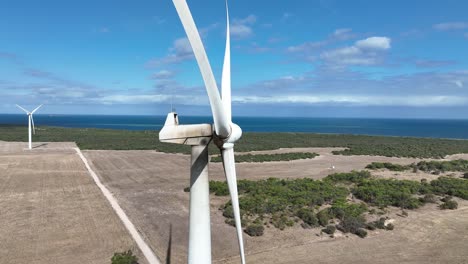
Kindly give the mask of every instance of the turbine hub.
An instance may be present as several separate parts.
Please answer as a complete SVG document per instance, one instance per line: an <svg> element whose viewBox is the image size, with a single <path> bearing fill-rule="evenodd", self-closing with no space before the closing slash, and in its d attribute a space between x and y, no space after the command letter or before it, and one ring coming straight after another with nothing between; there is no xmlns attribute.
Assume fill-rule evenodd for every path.
<svg viewBox="0 0 468 264"><path fill-rule="evenodd" d="M230 123L230 126L231 130L229 136L226 138L222 138L215 134L214 132L213 135L214 143L221 149L229 148L233 147L233 144L239 140L241 138L242 134L242 130L238 125L234 123Z"/></svg>

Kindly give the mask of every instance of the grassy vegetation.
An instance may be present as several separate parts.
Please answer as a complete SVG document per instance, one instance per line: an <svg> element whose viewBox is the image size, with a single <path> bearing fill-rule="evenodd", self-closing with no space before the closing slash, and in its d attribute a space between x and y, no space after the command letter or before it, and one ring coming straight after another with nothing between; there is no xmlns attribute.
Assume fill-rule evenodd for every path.
<svg viewBox="0 0 468 264"><path fill-rule="evenodd" d="M468 172L468 160L458 159L459 160L443 161L420 161L420 162L407 165L402 165L385 162L386 163L377 162L373 162L365 167L371 169L387 169L393 171L403 171L411 169L415 172L420 171L437 173L442 172L455 171L464 172Z"/></svg>
<svg viewBox="0 0 468 264"><path fill-rule="evenodd" d="M114 264L138 264L138 259L133 253L131 250L129 250L125 252L116 252L111 259L111 263Z"/></svg>
<svg viewBox="0 0 468 264"><path fill-rule="evenodd" d="M381 169L387 169L393 171L404 171L410 169L410 166L405 165L401 165L387 162L373 162L365 167L368 169L374 169L372 170Z"/></svg>
<svg viewBox="0 0 468 264"><path fill-rule="evenodd" d="M294 153L288 153L266 154L248 154L236 155L235 159L236 163L249 162L262 162L283 161L287 161L303 159L311 159L320 155L316 153L300 152L296 152ZM221 156L211 157L211 162L222 162Z"/></svg>
<svg viewBox="0 0 468 264"><path fill-rule="evenodd" d="M375 155L399 157L440 158L450 154L463 153L468 153L468 140L431 139L425 138L391 137L355 135L321 134L301 133L244 133L243 137L236 145L236 151L245 152L256 150L269 150L281 148L306 147L344 147L349 149L333 153L341 155ZM66 128L46 127L39 126L33 140L47 142L72 141L77 143L81 149L110 149L125 150L129 149L140 150L151 150L156 149L163 152L178 153L190 153L190 147L182 145L159 143L157 131L136 131L101 129ZM16 126L0 125L0 140L9 141L27 141L27 128L23 126ZM212 146L211 153L217 153L216 147Z"/></svg>
<svg viewBox="0 0 468 264"><path fill-rule="evenodd" d="M321 231L333 235L335 228L345 233L352 233L364 238L368 234L364 229L372 230L376 228L389 230L394 229L393 225L385 225L385 217L375 221L367 222L366 213L373 214L377 211L391 205L403 209L415 209L427 203L438 203L437 197L450 195L468 199L468 180L442 177L429 183L404 180L384 179L373 178L368 171L354 171L349 173L339 173L330 175L322 180L302 179L287 180L272 178L259 181L239 180L238 184L242 222L246 233L253 236L258 236L264 234L264 227L272 226L282 230L290 226L298 224L305 228L309 228L321 226L326 227ZM210 181L210 192L219 196L229 196L229 191L226 182ZM227 202L222 208L227 224L234 224L231 202ZM445 201L439 208L456 209L456 203ZM351 202L347 199L351 194L360 201Z"/></svg>

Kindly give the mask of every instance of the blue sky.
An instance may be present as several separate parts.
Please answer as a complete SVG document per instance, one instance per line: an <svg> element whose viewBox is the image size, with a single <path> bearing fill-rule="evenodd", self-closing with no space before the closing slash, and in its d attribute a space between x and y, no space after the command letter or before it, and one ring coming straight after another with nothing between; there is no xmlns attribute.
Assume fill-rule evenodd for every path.
<svg viewBox="0 0 468 264"><path fill-rule="evenodd" d="M238 0L230 1L232 56L233 115L278 116L466 118L468 114L468 1L346 1L328 0L314 1L300 0L278 1L257 1ZM14 103L30 107L42 103L46 106L40 112L50 114L138 114L163 115L170 110L171 100L180 115L209 115L210 111L205 89L190 47L171 0L136 1L41 1L3 0L0 9L0 113L19 113ZM225 36L225 9L223 0L189 1L188 3L198 26L215 74L220 82Z"/></svg>

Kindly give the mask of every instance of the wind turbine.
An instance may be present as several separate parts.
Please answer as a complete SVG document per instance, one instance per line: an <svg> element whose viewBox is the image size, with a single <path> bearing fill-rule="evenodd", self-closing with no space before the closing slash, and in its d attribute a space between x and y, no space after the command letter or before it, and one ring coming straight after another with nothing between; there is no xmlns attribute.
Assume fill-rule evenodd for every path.
<svg viewBox="0 0 468 264"><path fill-rule="evenodd" d="M245 260L238 195L234 153L234 143L243 135L240 127L232 122L231 113L231 87L230 64L230 39L228 6L226 1L227 24L226 31L226 45L222 76L222 99L219 93L217 85L199 33L193 19L189 8L185 0L173 0L176 9L191 45L201 73L208 95L214 121L214 125L207 124L179 125L178 115L174 111L168 114L164 126L159 134L160 141L171 143L190 145L191 149L190 198L188 264L201 263L211 263L211 240L208 168L208 145L212 140L221 151L224 170L231 198L240 253L241 263L245 264Z"/></svg>
<svg viewBox="0 0 468 264"><path fill-rule="evenodd" d="M15 105L19 108L25 112L28 116L28 128L29 144L29 148L31 151L32 147L32 133L35 134L35 129L34 124L33 115L42 105L42 104L40 105L32 111L30 112L24 108L18 105ZM32 124L32 128L31 130L31 126Z"/></svg>

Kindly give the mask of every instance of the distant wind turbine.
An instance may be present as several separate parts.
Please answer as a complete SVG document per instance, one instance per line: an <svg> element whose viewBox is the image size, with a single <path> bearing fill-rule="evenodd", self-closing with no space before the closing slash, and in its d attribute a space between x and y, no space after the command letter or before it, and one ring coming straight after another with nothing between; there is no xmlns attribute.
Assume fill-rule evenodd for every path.
<svg viewBox="0 0 468 264"><path fill-rule="evenodd" d="M42 104L40 105L32 111L30 112L24 108L18 105L15 105L19 108L25 112L28 116L28 126L29 144L29 148L31 151L32 147L32 133L35 134L35 129L34 124L33 115L42 105ZM32 125L32 130L31 128Z"/></svg>
<svg viewBox="0 0 468 264"><path fill-rule="evenodd" d="M210 103L214 121L214 126L207 124L179 125L178 115L174 112L169 113L163 128L158 135L161 142L192 145L191 160L189 230L188 264L211 264L211 237L209 191L208 166L209 159L208 152L208 145L212 140L221 151L226 179L231 198L239 249L241 263L245 264L244 250L236 175L234 151L234 143L243 135L240 127L232 122L231 111L231 83L230 60L229 16L227 12L226 45L221 85L221 97L208 59L198 31L188 6L185 0L172 0L175 6L192 48L204 81Z"/></svg>

